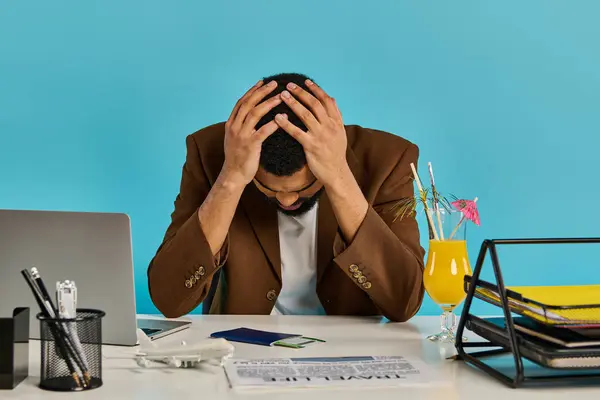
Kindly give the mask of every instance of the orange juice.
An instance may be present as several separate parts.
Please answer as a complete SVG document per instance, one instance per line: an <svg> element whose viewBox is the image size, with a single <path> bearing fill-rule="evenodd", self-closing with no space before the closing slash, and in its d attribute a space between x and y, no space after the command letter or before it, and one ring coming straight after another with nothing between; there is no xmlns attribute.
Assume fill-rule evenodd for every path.
<svg viewBox="0 0 600 400"><path fill-rule="evenodd" d="M463 301L466 296L464 289L464 276L472 274L465 240L448 240L444 241L436 240L430 240L427 260L423 276L425 289L434 302L439 305L443 310L452 310Z"/></svg>

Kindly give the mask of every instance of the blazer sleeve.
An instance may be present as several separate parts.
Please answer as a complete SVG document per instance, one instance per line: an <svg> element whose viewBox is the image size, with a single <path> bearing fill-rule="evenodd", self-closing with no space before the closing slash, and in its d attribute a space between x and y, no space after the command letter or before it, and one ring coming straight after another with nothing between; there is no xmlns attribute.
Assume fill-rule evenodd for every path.
<svg viewBox="0 0 600 400"><path fill-rule="evenodd" d="M346 245L338 232L334 244L334 261L355 284L367 294L383 315L392 321L403 322L415 315L420 308L424 297L424 288L422 279L425 252L420 243L420 235L417 222L413 214L394 220L390 207L399 200L414 196L413 178L410 163L414 163L416 168L419 154L418 147L411 143L380 188L374 202L370 207L352 242Z"/></svg>
<svg viewBox="0 0 600 400"><path fill-rule="evenodd" d="M212 277L216 271L224 265L227 259L229 244L229 235L217 256L213 255L200 223L197 211L210 191L210 186L201 162L197 145L192 135L186 137L187 156L183 166L179 193L176 197L170 223L162 241L147 269L148 285L151 299L160 312L169 318L179 317L193 310L205 299L210 288Z"/></svg>

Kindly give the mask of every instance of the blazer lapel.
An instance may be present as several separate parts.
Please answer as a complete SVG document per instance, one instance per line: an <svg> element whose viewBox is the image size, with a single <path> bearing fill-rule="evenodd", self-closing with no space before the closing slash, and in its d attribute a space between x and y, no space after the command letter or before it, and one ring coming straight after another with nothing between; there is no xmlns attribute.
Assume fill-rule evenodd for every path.
<svg viewBox="0 0 600 400"><path fill-rule="evenodd" d="M240 202L250 222L252 228L258 240L268 259L270 266L281 284L281 261L277 213L276 208L267 201L253 183L249 183L243 193Z"/></svg>
<svg viewBox="0 0 600 400"><path fill-rule="evenodd" d="M338 223L326 191L324 191L319 200L317 223L317 283L320 281L325 271L333 258L333 246L336 234L338 231Z"/></svg>
<svg viewBox="0 0 600 400"><path fill-rule="evenodd" d="M336 234L342 234L339 230L339 225L330 200L325 191L319 201L318 219L317 262L317 282L319 282L327 268L332 263L334 252L333 248ZM363 171L354 153L351 149L349 144L347 151L347 162L362 192L365 179Z"/></svg>

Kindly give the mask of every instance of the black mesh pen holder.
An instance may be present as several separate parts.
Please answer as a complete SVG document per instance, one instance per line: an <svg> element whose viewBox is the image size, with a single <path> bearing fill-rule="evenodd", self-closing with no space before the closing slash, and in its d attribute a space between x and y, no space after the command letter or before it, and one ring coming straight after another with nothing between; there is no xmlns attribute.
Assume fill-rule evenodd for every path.
<svg viewBox="0 0 600 400"><path fill-rule="evenodd" d="M37 315L40 325L41 357L40 388L53 391L79 391L93 389L102 386L102 318L106 315L103 311L91 309L77 309L76 318L66 319L48 318L41 313Z"/></svg>

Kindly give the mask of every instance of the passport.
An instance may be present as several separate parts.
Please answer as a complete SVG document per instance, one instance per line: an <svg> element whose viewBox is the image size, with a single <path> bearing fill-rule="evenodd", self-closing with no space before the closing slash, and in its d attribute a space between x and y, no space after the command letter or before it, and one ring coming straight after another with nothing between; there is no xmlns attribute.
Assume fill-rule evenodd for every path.
<svg viewBox="0 0 600 400"><path fill-rule="evenodd" d="M211 338L222 338L234 342L238 342L266 346L280 346L296 348L303 348L305 345L316 342L325 342L320 339L304 337L303 335L298 334L264 331L243 327L230 330L215 332L211 334Z"/></svg>

